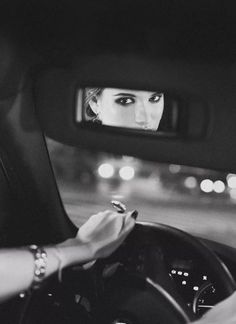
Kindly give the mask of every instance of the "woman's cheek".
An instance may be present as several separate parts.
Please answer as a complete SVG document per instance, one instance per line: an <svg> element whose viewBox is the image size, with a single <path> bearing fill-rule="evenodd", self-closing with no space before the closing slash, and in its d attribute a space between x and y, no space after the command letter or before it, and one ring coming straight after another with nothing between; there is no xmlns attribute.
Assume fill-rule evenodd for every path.
<svg viewBox="0 0 236 324"><path fill-rule="evenodd" d="M152 115L151 116L153 120L158 120L162 117L163 111L162 107L158 106L159 107L153 107L152 111Z"/></svg>
<svg viewBox="0 0 236 324"><path fill-rule="evenodd" d="M121 113L124 112L124 107L119 104L115 103L114 102L111 106L111 110L110 108L112 114L115 116L123 114Z"/></svg>
<svg viewBox="0 0 236 324"><path fill-rule="evenodd" d="M161 104L158 106L157 112L160 117L161 118L163 114L164 110L164 102L163 101L159 103Z"/></svg>

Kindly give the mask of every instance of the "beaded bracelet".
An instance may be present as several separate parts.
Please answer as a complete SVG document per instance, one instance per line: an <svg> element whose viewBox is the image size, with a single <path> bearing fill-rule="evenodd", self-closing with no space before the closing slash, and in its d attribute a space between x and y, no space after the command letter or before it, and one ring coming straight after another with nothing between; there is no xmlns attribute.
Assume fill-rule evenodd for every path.
<svg viewBox="0 0 236 324"><path fill-rule="evenodd" d="M41 247L36 246L38 245L30 245L29 247L29 251L33 254L34 258L34 275L33 280L31 286L32 289L39 289L44 278L46 273L47 263L47 255L46 251Z"/></svg>

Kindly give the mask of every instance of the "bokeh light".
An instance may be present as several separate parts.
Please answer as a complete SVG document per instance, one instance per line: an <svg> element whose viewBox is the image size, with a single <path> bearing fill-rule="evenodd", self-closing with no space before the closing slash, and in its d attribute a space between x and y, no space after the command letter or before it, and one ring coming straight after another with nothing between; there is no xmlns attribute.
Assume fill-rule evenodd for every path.
<svg viewBox="0 0 236 324"><path fill-rule="evenodd" d="M184 181L184 183L185 187L189 189L193 189L197 187L197 181L195 177L191 176L187 177Z"/></svg>
<svg viewBox="0 0 236 324"><path fill-rule="evenodd" d="M106 179L111 178L114 174L114 167L110 164L108 163L104 163L100 165L98 169L98 172L101 177Z"/></svg>
<svg viewBox="0 0 236 324"><path fill-rule="evenodd" d="M228 186L232 189L236 189L236 175L234 174L228 174L227 179Z"/></svg>
<svg viewBox="0 0 236 324"><path fill-rule="evenodd" d="M200 187L203 192L208 193L209 193L213 191L213 181L209 179L205 179L200 183Z"/></svg>
<svg viewBox="0 0 236 324"><path fill-rule="evenodd" d="M129 166L125 166L123 167L119 170L119 174L122 179L125 180L130 180L134 178L135 172L133 167Z"/></svg>
<svg viewBox="0 0 236 324"><path fill-rule="evenodd" d="M179 165L174 164L170 164L169 167L169 171L174 174L179 173L181 169L181 166Z"/></svg>
<svg viewBox="0 0 236 324"><path fill-rule="evenodd" d="M213 190L217 193L223 193L225 190L225 185L223 181L219 180L218 180L214 182L213 186Z"/></svg>

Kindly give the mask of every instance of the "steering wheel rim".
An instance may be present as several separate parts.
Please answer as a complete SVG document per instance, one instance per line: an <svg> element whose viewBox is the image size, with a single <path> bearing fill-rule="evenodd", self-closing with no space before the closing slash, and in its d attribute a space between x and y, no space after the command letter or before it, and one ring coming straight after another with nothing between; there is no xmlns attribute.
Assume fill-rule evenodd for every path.
<svg viewBox="0 0 236 324"><path fill-rule="evenodd" d="M167 233L174 236L178 239L182 240L188 244L188 245L192 245L193 248L200 252L203 258L204 259L212 264L212 267L217 276L218 276L226 295L225 297L230 296L236 289L236 283L230 272L224 263L208 246L198 239L184 231L171 226L159 223L145 222L137 222L137 226L143 226Z"/></svg>
<svg viewBox="0 0 236 324"><path fill-rule="evenodd" d="M229 271L221 260L204 244L196 238L185 232L170 226L158 223L142 222L137 222L134 230L125 241L125 245L122 246L109 257L98 261L91 269L86 271L90 273L88 278L99 276L98 282L105 281L102 277L102 273L105 269L105 265L114 263L114 260L120 259L120 253L126 253L129 248L129 244L134 245L138 238L142 241L145 236L149 241L151 237L162 237L166 239L172 238L189 246L200 254L203 259L209 264L216 276L220 284L223 288L224 297L230 296L236 289L236 285ZM154 320L150 322L149 318L145 323L145 312L153 311L149 308L145 308L143 312L138 312L138 316L144 316L140 323L144 324L161 323L179 323L183 324L195 319L188 312L183 306L183 303L170 293L151 277L142 277L132 274L125 283L127 288L121 297L117 299L115 294L112 293L113 300L110 305L112 309L112 303L121 303L125 304L127 300L134 313L141 308L136 305L136 297L141 295L141 298L149 298L151 303L156 307L160 302L162 306L158 310L153 316L158 316L158 312L165 312L166 307L171 313L169 321L159 322ZM93 316L98 316L98 319L93 319L90 323L100 323L101 316L104 323L118 323L122 322L108 321L104 313L111 314L107 311L107 307L103 302L108 300L100 297L105 293L99 284L94 284L95 290L93 293L98 295L96 300L101 299ZM38 304L38 298L42 298L43 295L38 292L32 296L24 315L22 317L21 324L27 324L31 323L33 313L33 319L37 318ZM71 270L76 271L76 277L79 281L78 267L74 266L65 271L62 281L67 282L71 274ZM60 286L60 290L66 289L68 291L67 283L64 287L56 282L54 276L54 285ZM121 274L121 280L127 280L127 275ZM137 286L142 287L141 290L135 290ZM127 320L127 323L137 323ZM45 297L45 288L42 291ZM64 295L61 299L65 301ZM84 272L80 270L81 275ZM148 295L146 293L148 287ZM48 289L46 293L48 296Z"/></svg>
<svg viewBox="0 0 236 324"><path fill-rule="evenodd" d="M191 235L186 232L171 226L159 223L143 222L138 222L137 225L152 228L156 230L164 231L172 235L181 240L185 241L188 245L192 245L193 248L200 252L201 256L209 263L210 261L213 270L219 278L222 286L225 293L225 297L229 297L236 289L236 283L230 272L222 260L205 244L201 241L195 237Z"/></svg>
<svg viewBox="0 0 236 324"><path fill-rule="evenodd" d="M131 242L136 242L142 240L145 232L154 232L157 237L162 235L166 238L171 237L175 240L189 246L189 248L198 253L202 259L204 261L208 264L211 271L214 275L222 289L221 292L224 298L230 296L236 289L236 285L234 280L228 269L215 253L211 250L203 243L191 235L179 229L166 225L157 223L145 222L137 222L135 229L126 240L125 246L121 247L111 256L103 260L99 260L97 265L104 269L104 264L113 263L120 258L119 254L122 250L127 254L127 245ZM169 301L175 312L175 316L179 317L181 323L187 323L196 319L183 304L182 300L175 294L170 293L161 285L150 277L146 277L145 280L155 288L158 294L165 298L168 303ZM172 317L171 323L179 323L176 318ZM123 304L124 296L119 299L118 303ZM117 301L111 294L109 298L112 298L117 304ZM122 280L117 286L122 286ZM110 303L110 307L112 308L112 303ZM148 321L147 323L151 324L152 322ZM119 281L119 277L118 278L114 279ZM108 323L116 323L111 321ZM105 309L101 312L104 313Z"/></svg>

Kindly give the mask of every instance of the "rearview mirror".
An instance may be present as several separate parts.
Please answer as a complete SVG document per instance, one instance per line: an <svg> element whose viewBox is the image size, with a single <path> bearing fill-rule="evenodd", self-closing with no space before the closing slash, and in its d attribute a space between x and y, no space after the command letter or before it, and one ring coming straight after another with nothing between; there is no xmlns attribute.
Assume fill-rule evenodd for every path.
<svg viewBox="0 0 236 324"><path fill-rule="evenodd" d="M91 127L97 127L98 125L107 126L115 128L135 129L143 132L153 132L153 133L177 136L180 130L179 126L181 110L180 99L174 96L160 90L149 91L113 88L84 87L86 88L80 88L77 93L76 116L76 122L88 125Z"/></svg>

